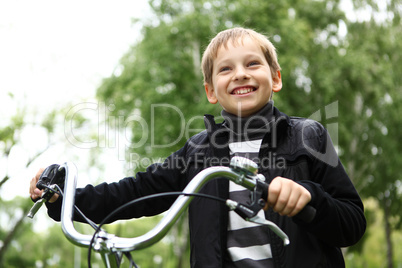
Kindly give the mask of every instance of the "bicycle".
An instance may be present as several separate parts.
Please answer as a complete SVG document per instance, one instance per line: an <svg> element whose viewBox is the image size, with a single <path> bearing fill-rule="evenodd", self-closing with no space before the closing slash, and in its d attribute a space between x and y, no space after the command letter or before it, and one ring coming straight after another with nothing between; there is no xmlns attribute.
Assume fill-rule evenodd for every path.
<svg viewBox="0 0 402 268"><path fill-rule="evenodd" d="M163 238L188 206L194 197L209 198L225 203L229 208L233 210L245 220L259 224L266 225L276 234L280 237L286 246L290 243L288 236L274 223L258 216L258 212L264 207L269 185L265 182L265 178L262 174L258 174L258 167L256 163L246 158L240 157L232 157L229 167L221 166L210 167L203 170L194 177L182 192L170 192L151 195L136 199L115 210L98 225L87 219L76 206L77 211L95 230L94 235L81 234L73 226L73 213L75 192L77 180L77 170L74 164L67 162L62 165L52 165L45 169L37 183L37 187L44 190L41 200L36 201L27 217L33 218L43 203L47 201L56 193L63 196L61 219L62 230L68 240L75 245L88 248L88 267L91 267L90 254L92 249L101 254L103 262L107 268L119 268L124 255L130 262L130 267L137 267L129 252L152 246ZM101 228L108 218L119 211L133 204L148 199L167 195L178 195L177 199L156 226L145 234L134 238L118 237L105 231ZM225 200L217 197L199 193L202 187L209 181L217 178L226 178L246 188L251 191L250 204L242 204L229 199ZM296 217L306 222L312 221L316 212L313 207L307 205Z"/></svg>

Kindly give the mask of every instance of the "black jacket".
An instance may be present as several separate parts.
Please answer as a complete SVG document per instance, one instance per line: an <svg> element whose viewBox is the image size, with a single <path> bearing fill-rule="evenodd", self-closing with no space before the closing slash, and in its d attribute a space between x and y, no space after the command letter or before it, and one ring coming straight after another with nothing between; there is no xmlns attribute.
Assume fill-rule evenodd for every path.
<svg viewBox="0 0 402 268"><path fill-rule="evenodd" d="M310 191L312 198L310 204L318 210L314 220L307 224L296 219L280 216L269 209L266 213L266 218L276 223L290 237L290 245L284 247L282 242L274 233L270 233L272 251L275 267L337 267L345 267L340 248L355 244L364 234L366 223L361 200L338 158L325 128L317 122L311 120L286 116L275 108L274 113L275 119L270 126L271 130L264 137L259 155L259 172L263 174L269 182L277 176L289 178L299 183ZM189 139L184 147L167 158L164 163L151 165L146 171L137 173L136 177L125 178L118 182L109 184L104 183L95 187L90 185L77 190L76 203L86 216L99 223L103 218L116 208L135 198L155 193L182 190L193 177L206 167L229 164L229 150L228 143L230 132L220 124L215 124L213 116L205 115L206 130ZM209 199L196 198L190 205L189 216L191 251L191 266L203 268L211 267L224 267L227 259L226 241L228 210L225 205ZM169 209L175 198L164 198L164 200L150 201L122 212L109 221L159 214ZM201 192L228 198L228 180L213 180L205 185ZM49 215L56 220L60 220L60 211L61 197L56 203L47 204Z"/></svg>

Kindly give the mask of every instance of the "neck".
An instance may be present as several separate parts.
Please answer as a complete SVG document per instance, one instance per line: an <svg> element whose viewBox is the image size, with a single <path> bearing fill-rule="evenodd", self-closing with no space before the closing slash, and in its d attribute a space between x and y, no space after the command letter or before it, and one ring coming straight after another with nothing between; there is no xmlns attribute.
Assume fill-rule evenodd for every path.
<svg viewBox="0 0 402 268"><path fill-rule="evenodd" d="M235 139L247 137L249 138L253 137L258 138L262 137L269 129L269 123L273 118L273 101L269 101L261 110L254 114L248 117L239 117L235 115L229 113L223 110L221 114L225 121L223 125L235 134Z"/></svg>

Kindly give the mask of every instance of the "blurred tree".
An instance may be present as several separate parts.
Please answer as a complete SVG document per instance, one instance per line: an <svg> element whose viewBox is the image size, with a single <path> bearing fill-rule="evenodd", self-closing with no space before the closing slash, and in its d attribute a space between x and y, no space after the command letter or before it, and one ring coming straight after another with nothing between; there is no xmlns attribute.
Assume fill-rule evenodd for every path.
<svg viewBox="0 0 402 268"><path fill-rule="evenodd" d="M113 75L104 80L97 93L98 98L109 105L114 104L114 109L109 113L113 116L121 116L125 119L123 126L132 128L131 151L147 157L166 156L179 148L189 137L204 128L202 118L205 113L219 114L220 107L209 104L205 96L200 67L201 54L209 41L218 31L237 25L253 28L269 35L279 51L279 60L283 68L284 92L275 97L281 108L291 114L311 114L311 106L305 106L306 101L314 100L317 94L309 94L311 90L311 80L306 73L309 65L315 55L323 62L328 48L324 48L316 39L318 34L324 32L331 36L336 36L337 24L345 17L337 6L337 1L282 1L275 3L264 1L204 1L165 0L149 2L156 16L145 22L142 40L136 44L122 58L120 64ZM315 100L321 106L331 98ZM322 53L315 53L318 48Z"/></svg>
<svg viewBox="0 0 402 268"><path fill-rule="evenodd" d="M382 208L387 250L387 267L393 267L395 253L392 233L401 228L401 180L398 168L401 161L401 145L398 141L402 97L400 41L402 4L400 0L380 1L353 1L354 7L346 13L340 7L341 1L298 1L290 0L273 2L260 0L216 1L194 0L150 0L155 15L144 23L142 40L135 44L122 58L120 64L109 78L104 80L97 93L99 100L105 102L108 114L105 119L110 125L127 136L127 162L132 161L135 153L146 159L159 159L180 148L187 138L203 129L202 115L208 112L219 116L220 108L209 104L205 98L200 68L201 55L210 38L220 31L229 27L240 26L250 27L267 34L278 49L284 86L282 91L274 97L276 105L288 114L309 117L321 121L330 131L338 147L341 159L362 196L375 198ZM0 267L34 267L38 261L46 267L69 267L74 254L74 247L65 240L58 226L51 227L46 234L36 235L33 242L31 223L22 221L30 204L17 198L10 202L0 198L0 212L2 221L9 219L8 226L0 225ZM20 140L21 131L33 122L26 121L27 111L20 107L0 128L0 150L2 159L7 159ZM164 267L178 267L188 256L187 241L178 240L180 232L187 233L185 229L178 228L173 236L167 238L169 250L162 244L152 254L158 264ZM48 145L53 143L51 135L63 119L72 120L74 135L80 134L79 129L84 129L83 137L87 137L90 119L75 113L73 119L64 116L69 111L62 109L51 114L42 122L35 123L48 135ZM13 179L6 168L1 172L0 191ZM167 262L160 263L158 252L173 252L181 257L175 261L163 254L162 259ZM47 145L30 155L26 167L47 149ZM139 263L152 266L157 264L136 252ZM124 224L116 227L120 235L130 234L131 228ZM91 166L95 166L98 161L98 154L93 153ZM83 250L81 258L85 267L85 254ZM138 171L146 165L137 165ZM102 148L98 146L92 149L98 151ZM362 249L361 243L354 248Z"/></svg>
<svg viewBox="0 0 402 268"><path fill-rule="evenodd" d="M8 226L4 226L0 225L0 241L2 242L0 246L0 263L1 267L7 267L2 265L9 264L9 263L5 261L5 253L9 250L12 245L21 235L22 230L26 228L30 229L30 223L24 221L25 218L32 203L26 199L16 198L10 202L4 201L0 201L2 208L0 211L0 214L3 221L7 220ZM14 267L23 267L32 266L26 264L22 265L21 261L16 259L12 262L17 262Z"/></svg>
<svg viewBox="0 0 402 268"><path fill-rule="evenodd" d="M264 1L198 1L162 0L164 1L149 1L155 15L143 28L143 38L124 55L114 74L104 80L97 93L98 98L114 109L109 111L112 118L119 118L118 123L114 120L110 122L112 126L119 128L130 128L132 135L127 158L128 163L133 160L133 155L139 155L145 159L155 159L166 156L180 148L188 138L204 129L203 115L207 113L219 114L220 108L209 104L205 96L200 66L201 56L210 39L219 31L229 27L240 25L253 28L273 36L273 41L278 48L280 61L283 67L284 87L284 98L279 94L278 99L281 107L291 114L310 112L311 106L299 105L300 101L307 98L309 92L305 87L309 85L303 80L307 56L299 57L308 53L313 54L310 44L314 44L315 31L322 31L343 17L341 12L335 8L327 8L325 2L309 1L280 1L276 3ZM142 165L139 169L127 171L132 173L146 167ZM182 252L178 256L185 256Z"/></svg>
<svg viewBox="0 0 402 268"><path fill-rule="evenodd" d="M25 100L16 100L12 94L8 94L8 99L1 99L13 104L16 108L7 115L2 115L0 130L0 159L1 163L0 176L0 193L10 193L20 190L12 187L22 187L28 191L29 178L21 178L19 171L28 170L35 161L46 153L48 149L57 144L66 144L66 136L63 136L64 132L58 130L64 124L64 115L68 112L69 103L64 108L60 108L42 115L32 107L25 105ZM64 255L60 252L59 256L55 250L64 244L60 242L58 247L51 247L47 248L42 244L46 240L43 235L33 235L33 221L25 217L33 204L28 195L24 197L17 196L10 200L1 194L0 199L0 267L36 267L38 262L44 262L44 268L51 258ZM77 131L88 118L79 117L70 120ZM58 235L54 235L51 240L56 238L67 246L74 248L64 237L58 226ZM54 267L68 267L65 265L59 266L57 262ZM71 258L66 258L65 262L70 263ZM67 158L67 149L63 153ZM16 153L23 151L23 155Z"/></svg>
<svg viewBox="0 0 402 268"><path fill-rule="evenodd" d="M0 196L0 203L1 205L0 214L2 214L2 219L9 218L8 225L5 229L0 227L0 239L2 242L0 246L0 266L4 261L5 252L6 252L24 224L23 222L29 209L31 203L18 201L19 202L6 202ZM1 153L0 158L3 162L7 162L13 148L20 143L20 136L23 128L27 126L26 119L26 109L22 108L18 108L15 113L4 126L0 128L0 143ZM2 171L1 169L2 178L0 178L0 190L11 178L8 172L8 166L4 165ZM29 166L32 161L48 148L46 147L32 155L28 159L26 166ZM9 93L10 100L13 100L13 95Z"/></svg>
<svg viewBox="0 0 402 268"><path fill-rule="evenodd" d="M397 168L400 161L400 143L396 140L399 122L401 90L400 50L402 45L397 37L401 30L400 18L402 7L400 0L386 1L352 1L353 9L342 10L343 1L332 0L322 1L269 1L255 0L221 1L151 0L150 4L155 14L143 27L143 38L124 55L116 72L104 81L97 91L98 99L115 105L111 115L125 117L126 127L131 122L132 138L129 153L135 152L144 157L164 157L179 148L189 136L203 128L202 115L206 113L218 114L220 109L209 104L204 96L200 66L202 52L211 37L221 30L236 26L245 26L267 34L277 48L282 69L283 90L274 97L276 105L288 114L309 117L321 121L330 131L337 146L340 156L357 188L365 198L372 196L381 201L386 225L389 257L388 266L392 265L391 229L400 228L401 180ZM128 120L133 114L142 120ZM389 220L396 217L397 221L391 224Z"/></svg>
<svg viewBox="0 0 402 268"><path fill-rule="evenodd" d="M402 85L400 76L401 68L399 63L401 59L399 53L402 44L394 38L401 29L400 19L402 3L398 1L391 1L387 6L376 1L369 1L365 2L355 1L356 21L346 21L347 34L335 48L339 59L335 61L336 56L328 55L328 62L316 62L312 64L316 71L312 80L326 95L330 94L339 99L339 140L341 159L345 164L349 174L363 197L373 197L378 200L384 213L384 217L387 252L387 267L393 267L393 245L391 235L393 229L400 229L401 222L400 211L402 201L401 190L401 180L397 167L402 160L400 155L401 145L396 139L400 120L399 115L401 111L400 103L401 99ZM365 14L367 20L362 20L357 14ZM328 86L324 80L328 80Z"/></svg>

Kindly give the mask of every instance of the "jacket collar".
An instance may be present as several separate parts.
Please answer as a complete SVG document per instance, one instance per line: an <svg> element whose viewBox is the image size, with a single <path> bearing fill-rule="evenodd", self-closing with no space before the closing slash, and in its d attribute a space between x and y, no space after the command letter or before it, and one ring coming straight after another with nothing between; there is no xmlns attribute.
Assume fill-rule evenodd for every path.
<svg viewBox="0 0 402 268"><path fill-rule="evenodd" d="M229 134L229 130L223 126L223 123L216 123L215 120L214 116L209 114L205 114L204 117L204 122L206 129L209 138L216 136L217 137L224 136L225 138ZM284 113L280 112L276 107L273 107L273 116L274 118L273 123L276 127L279 135L284 133L291 124L290 117Z"/></svg>

